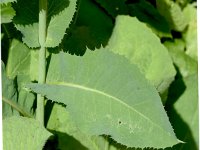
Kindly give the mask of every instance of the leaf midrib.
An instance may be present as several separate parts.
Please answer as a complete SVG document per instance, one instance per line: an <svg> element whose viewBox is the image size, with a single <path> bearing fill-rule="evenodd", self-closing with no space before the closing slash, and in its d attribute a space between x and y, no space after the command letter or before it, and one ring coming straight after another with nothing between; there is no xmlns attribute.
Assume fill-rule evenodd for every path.
<svg viewBox="0 0 200 150"><path fill-rule="evenodd" d="M23 107L22 107L13 101L8 99L3 96L2 97L3 102L7 103L9 105L20 113L24 116L29 118L33 118L33 116L29 113L24 110Z"/></svg>
<svg viewBox="0 0 200 150"><path fill-rule="evenodd" d="M162 127L157 124L155 124L152 120L148 118L143 114L127 104L127 103L124 102L118 98L102 91L95 89L90 88L85 86L72 83L64 82L49 82L45 84L48 85L56 85L65 86L81 89L87 91L88 91L100 94L101 95L103 95L112 99L131 109L131 110L135 112L141 116L145 119L150 122L155 126L157 127L169 136L168 132L167 134L166 132ZM172 136L171 134L170 132L170 136Z"/></svg>

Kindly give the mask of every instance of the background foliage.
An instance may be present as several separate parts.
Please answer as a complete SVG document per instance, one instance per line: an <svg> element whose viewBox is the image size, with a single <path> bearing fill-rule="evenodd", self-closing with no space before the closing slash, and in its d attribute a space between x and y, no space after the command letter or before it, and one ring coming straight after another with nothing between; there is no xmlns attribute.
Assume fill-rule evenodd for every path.
<svg viewBox="0 0 200 150"><path fill-rule="evenodd" d="M4 149L9 150L13 147L18 150L29 149L62 149L84 150L89 149L93 150L140 149L152 149L156 148L194 150L199 149L198 124L198 108L197 49L197 12L195 0L93 0L48 0L47 33L45 47L47 48L46 63L47 73L46 84L37 84L38 79L39 35L38 31L39 1L35 0L30 1L24 0L1 0L1 37L2 69L2 84ZM34 119L36 107L36 92L46 96L45 105L45 128Z"/></svg>

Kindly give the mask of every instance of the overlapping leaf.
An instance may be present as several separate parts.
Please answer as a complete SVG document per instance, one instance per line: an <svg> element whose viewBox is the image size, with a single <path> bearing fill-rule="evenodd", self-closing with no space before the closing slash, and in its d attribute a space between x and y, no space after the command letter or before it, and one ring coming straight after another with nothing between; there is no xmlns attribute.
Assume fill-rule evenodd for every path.
<svg viewBox="0 0 200 150"><path fill-rule="evenodd" d="M172 29L178 31L183 31L186 27L187 23L185 19L185 17L179 5L173 1L169 0L156 0L156 2L157 8L160 13L160 14L164 16L168 22L171 28Z"/></svg>
<svg viewBox="0 0 200 150"><path fill-rule="evenodd" d="M51 135L39 122L34 119L22 117L10 117L12 118L7 118L3 120L3 149L6 150L41 150L45 144L47 140Z"/></svg>
<svg viewBox="0 0 200 150"><path fill-rule="evenodd" d="M162 105L161 101L155 89L148 83L135 65L130 64L128 60L105 49L103 49L93 52L88 52L82 57L68 55L62 52L60 54L54 55L52 57L47 77L47 84L31 84L27 86L36 92L41 94L54 101L61 102L67 105L67 108L76 125L84 133L91 135L100 135L104 134L109 135L118 142L129 147L149 147L162 148L174 145L179 142L176 138L171 127ZM156 135L161 138L153 136Z"/></svg>
<svg viewBox="0 0 200 150"><path fill-rule="evenodd" d="M53 16L52 17L49 24L47 31L47 37L45 46L48 47L55 47L59 45L64 36L66 28L68 28L70 23L71 22L73 17L76 10L76 4L77 0L69 0L71 1L66 0L62 0L59 2L55 0L52 0L52 4L49 4L51 9L52 6L55 7L55 3L61 3L60 6L65 6L67 2L68 4L69 2L69 6L68 6L61 12L57 15ZM59 10L59 9L60 8L56 9Z"/></svg>
<svg viewBox="0 0 200 150"><path fill-rule="evenodd" d="M110 39L108 44L108 48L114 52L127 57L130 61L138 66L140 70L145 76L157 89L161 93L165 91L173 80L176 72L173 66L172 61L170 57L166 48L161 44L159 39L144 23L140 22L137 18L133 17L125 16L118 16L116 20L115 29L114 27L113 33Z"/></svg>

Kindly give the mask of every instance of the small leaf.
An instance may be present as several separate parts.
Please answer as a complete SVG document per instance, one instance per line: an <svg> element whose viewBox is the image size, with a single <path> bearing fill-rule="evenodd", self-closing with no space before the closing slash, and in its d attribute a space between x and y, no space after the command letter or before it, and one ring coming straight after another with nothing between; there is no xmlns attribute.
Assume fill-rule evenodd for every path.
<svg viewBox="0 0 200 150"><path fill-rule="evenodd" d="M39 94L45 95L49 99L66 104L71 117L77 126L84 133L91 135L109 135L118 142L129 147L138 147L142 148L147 147L164 148L178 143L178 142L164 110L160 99L155 89L143 76L135 65L130 64L128 60L105 49L101 49L94 52L88 51L83 57L73 56L61 52L58 54L52 56L47 77L47 84L31 84L26 86Z"/></svg>
<svg viewBox="0 0 200 150"><path fill-rule="evenodd" d="M140 70L145 76L157 89L161 94L165 91L173 80L176 72L173 66L172 61L170 57L166 48L160 43L160 39L153 33L151 29L147 27L144 23L140 22L137 18L133 17L125 16L118 16L116 20L115 29L114 27L113 33L109 41L107 48L117 54L123 55L131 61L131 63L136 64Z"/></svg>
<svg viewBox="0 0 200 150"><path fill-rule="evenodd" d="M1 25L3 23L7 23L12 22L13 17L15 16L15 12L11 5L11 3L7 3L9 4L1 4Z"/></svg>
<svg viewBox="0 0 200 150"><path fill-rule="evenodd" d="M52 16L52 17L49 24L47 31L46 46L47 47L55 47L59 45L64 36L66 28L69 28L69 25L72 20L73 17L76 10L76 0L70 0L69 6L64 9L63 11L56 15ZM68 3L68 0L66 1L63 0L62 3Z"/></svg>
<svg viewBox="0 0 200 150"><path fill-rule="evenodd" d="M34 119L22 117L10 117L12 118L7 118L3 120L3 146L4 150L41 150L49 137L51 136L51 132L50 134L39 122Z"/></svg>

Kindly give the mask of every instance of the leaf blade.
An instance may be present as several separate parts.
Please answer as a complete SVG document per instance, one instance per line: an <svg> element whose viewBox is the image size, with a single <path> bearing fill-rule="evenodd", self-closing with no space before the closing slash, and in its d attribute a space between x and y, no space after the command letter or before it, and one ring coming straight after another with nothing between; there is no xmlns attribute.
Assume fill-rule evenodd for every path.
<svg viewBox="0 0 200 150"><path fill-rule="evenodd" d="M158 95L154 88L147 82L138 70L136 66L130 64L129 61L124 58L114 54L108 50L102 49L92 54L92 52L88 53L81 58L67 55L63 53L53 56L51 62L49 72L47 76L47 84L43 85L32 84L27 86L34 91L42 94L55 101L65 103L68 107L70 114L78 126L82 131L91 135L100 135L104 134L109 135L117 141L129 147L163 147L172 145L178 142L169 123ZM156 142L150 141L149 142L150 134L144 136L140 134L145 132L159 134L166 139L164 143L155 138ZM143 109L145 108L151 107L156 106L155 108L159 113L152 112L151 109ZM107 65L112 66L109 70L106 71ZM70 68L70 64L74 66ZM133 120L134 117L137 120ZM157 122L160 122L159 126ZM146 92L149 94L144 94Z"/></svg>

